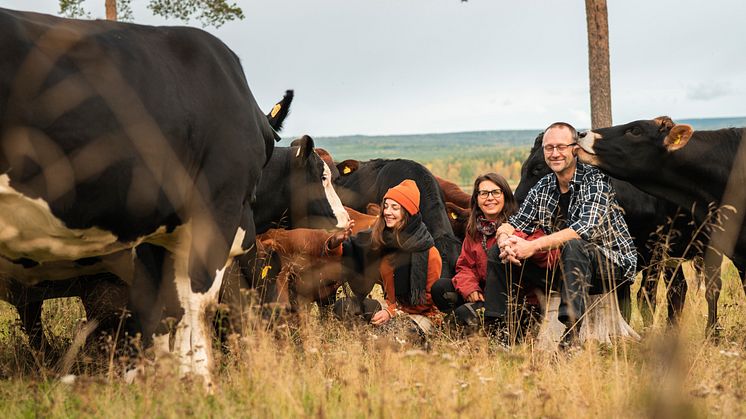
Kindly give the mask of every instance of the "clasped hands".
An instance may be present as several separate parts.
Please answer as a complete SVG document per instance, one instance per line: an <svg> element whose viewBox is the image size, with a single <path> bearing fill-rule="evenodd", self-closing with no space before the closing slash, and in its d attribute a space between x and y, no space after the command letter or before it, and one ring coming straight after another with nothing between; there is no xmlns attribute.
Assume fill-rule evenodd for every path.
<svg viewBox="0 0 746 419"><path fill-rule="evenodd" d="M501 233L497 241L500 251L500 259L504 262L508 262L520 266L521 264L521 260L529 258L535 254L538 250L532 241L529 241L514 235L508 235L505 233Z"/></svg>

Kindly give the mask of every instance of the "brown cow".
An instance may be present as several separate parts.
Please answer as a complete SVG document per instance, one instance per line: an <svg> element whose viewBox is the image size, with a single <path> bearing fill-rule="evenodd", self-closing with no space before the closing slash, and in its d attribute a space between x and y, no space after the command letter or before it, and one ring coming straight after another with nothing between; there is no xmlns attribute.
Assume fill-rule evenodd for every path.
<svg viewBox="0 0 746 419"><path fill-rule="evenodd" d="M354 221L354 225L352 229L352 234L355 235L359 232L368 229L372 228L374 224L378 218L377 213L376 215L366 214L361 213L351 208L345 206L344 208L348 213L351 219Z"/></svg>
<svg viewBox="0 0 746 419"><path fill-rule="evenodd" d="M334 296L338 287L342 284L341 261L340 257L332 255L322 256L322 252L325 240L329 237L330 233L325 230L299 228L294 230L272 229L258 236L259 248L265 255L271 251L279 254L282 267L276 279L277 303L283 309L291 309L290 290L303 301L312 302L316 301L320 302L329 299ZM350 208L346 208L351 219L355 221L352 231L352 235L372 227L378 217L358 212Z"/></svg>
<svg viewBox="0 0 746 419"><path fill-rule="evenodd" d="M471 196L462 190L459 186L452 182L435 175L436 180L444 194L446 202L451 202L462 208L469 208Z"/></svg>
<svg viewBox="0 0 746 419"><path fill-rule="evenodd" d="M324 230L299 228L290 230L280 229L271 229L256 238L266 251L270 250L276 252L280 257L282 267L276 279L277 299L277 305L282 309L291 309L291 302L290 295L291 287L298 301L310 302L326 300L335 295L337 289L341 284L341 259L339 255L322 255L323 247L330 233Z"/></svg>
<svg viewBox="0 0 746 419"><path fill-rule="evenodd" d="M366 207L366 214L375 216L379 216L381 213L381 208L379 204L375 203L368 203Z"/></svg>

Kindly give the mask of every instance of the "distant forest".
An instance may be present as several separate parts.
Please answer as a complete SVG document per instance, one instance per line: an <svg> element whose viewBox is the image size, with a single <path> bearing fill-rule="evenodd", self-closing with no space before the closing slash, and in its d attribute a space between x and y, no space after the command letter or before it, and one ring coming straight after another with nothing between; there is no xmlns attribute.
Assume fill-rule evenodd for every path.
<svg viewBox="0 0 746 419"><path fill-rule="evenodd" d="M407 135L318 137L314 138L316 146L328 150L337 162L347 159L367 160L379 158L392 159L398 158L414 160L426 166L435 174L453 181L468 190L477 175L491 171L499 172L513 185L517 185L520 178L520 168L541 129L533 130L509 130ZM676 120L676 122L690 124L696 129L703 130L746 126L746 116L733 118L713 118Z"/></svg>

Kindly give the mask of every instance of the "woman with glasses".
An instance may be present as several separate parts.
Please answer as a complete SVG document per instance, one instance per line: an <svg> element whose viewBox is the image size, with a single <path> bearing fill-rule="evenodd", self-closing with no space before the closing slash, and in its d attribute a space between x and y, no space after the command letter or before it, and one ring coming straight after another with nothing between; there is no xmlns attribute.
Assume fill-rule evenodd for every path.
<svg viewBox="0 0 746 419"><path fill-rule="evenodd" d="M476 178L470 200L471 213L467 225L466 234L456 266L456 274L452 279L442 278L435 283L432 290L433 300L439 309L445 313L452 313L456 324L473 328L479 325L477 312L484 304L484 286L487 269L487 250L497 243L495 236L498 227L517 211L517 204L512 191L504 177L495 173L487 173Z"/></svg>
<svg viewBox="0 0 746 419"><path fill-rule="evenodd" d="M335 233L328 238L325 247L325 252L339 254L348 259L347 265L355 266L357 271L373 272L371 265L376 267L374 281L382 283L385 296L386 308L368 298L364 299L360 311L374 326L382 326L398 316L412 321L422 333L428 333L434 321L439 322L442 315L433 304L431 293L432 285L440 278L442 263L440 255L419 211L420 193L414 180L406 179L396 186L389 189L385 195L381 204L382 212L372 229L361 232L349 239L349 230ZM352 298L340 299L335 306L335 313L342 318L350 311L355 315L356 309L349 310L347 305L356 303Z"/></svg>

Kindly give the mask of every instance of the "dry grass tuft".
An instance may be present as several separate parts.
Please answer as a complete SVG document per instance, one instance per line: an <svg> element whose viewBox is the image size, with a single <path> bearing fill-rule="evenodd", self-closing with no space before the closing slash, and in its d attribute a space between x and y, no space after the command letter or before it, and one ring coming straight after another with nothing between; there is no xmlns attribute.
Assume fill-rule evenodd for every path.
<svg viewBox="0 0 746 419"><path fill-rule="evenodd" d="M537 351L526 343L509 352L491 346L484 336L459 337L443 331L431 339L427 351L401 328L388 333L365 325L345 326L335 320L322 318L314 308L288 320L267 321L255 314L248 314L249 333L228 337L220 354L216 394L206 397L199 382L178 378L176 364L164 358L155 368L148 353L110 361L109 353L86 350L77 355L70 371L77 376L71 384L62 383L59 370L31 353L15 322L15 315L7 305L0 310L0 373L6 379L0 382L0 406L6 417L68 417L72 416L161 417L205 416L272 417L503 417L641 417L742 416L746 414L746 335L744 294L731 266L727 265L721 304L722 340L713 344L703 337L706 310L703 294L692 283L679 336L667 332L662 319L643 330L638 313L633 325L645 334L641 343L619 342L609 346L588 345L578 352L557 356ZM52 302L45 309L47 335L61 354L67 349L81 324L82 311L74 300ZM126 368L140 365L144 372L129 386L121 378Z"/></svg>

